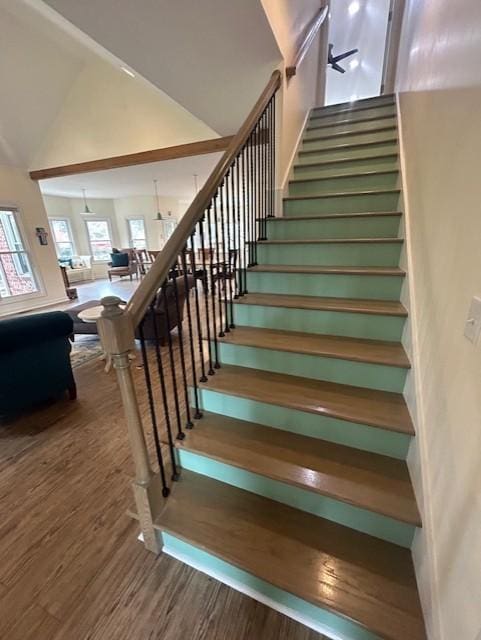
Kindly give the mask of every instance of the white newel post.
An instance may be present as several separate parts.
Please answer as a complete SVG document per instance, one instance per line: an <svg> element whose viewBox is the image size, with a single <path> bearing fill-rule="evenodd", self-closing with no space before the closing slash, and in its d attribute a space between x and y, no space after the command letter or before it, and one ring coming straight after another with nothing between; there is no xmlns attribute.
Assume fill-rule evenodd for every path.
<svg viewBox="0 0 481 640"><path fill-rule="evenodd" d="M130 352L134 347L134 329L130 316L120 307L121 299L115 296L106 296L100 301L104 308L98 322L100 324L104 350L111 358L117 377L120 393L122 400L135 469L135 478L132 484L141 529L146 547L154 553L159 553L161 549L160 540L153 526L155 515L159 510L163 500L159 475L152 472L131 369Z"/></svg>

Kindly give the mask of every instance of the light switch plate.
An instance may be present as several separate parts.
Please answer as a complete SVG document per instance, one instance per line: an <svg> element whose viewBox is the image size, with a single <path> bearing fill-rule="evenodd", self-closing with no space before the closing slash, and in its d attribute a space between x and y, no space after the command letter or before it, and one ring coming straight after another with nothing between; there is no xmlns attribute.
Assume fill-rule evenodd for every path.
<svg viewBox="0 0 481 640"><path fill-rule="evenodd" d="M464 332L464 336L473 343L475 344L477 341L481 331L481 297L473 297L468 314L468 317L465 326Z"/></svg>

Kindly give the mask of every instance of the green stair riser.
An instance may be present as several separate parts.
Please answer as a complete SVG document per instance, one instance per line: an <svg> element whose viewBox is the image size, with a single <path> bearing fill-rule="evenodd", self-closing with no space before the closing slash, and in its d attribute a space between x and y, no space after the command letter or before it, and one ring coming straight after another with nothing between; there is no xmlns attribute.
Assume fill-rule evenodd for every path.
<svg viewBox="0 0 481 640"><path fill-rule="evenodd" d="M337 192L360 191L375 189L386 189L397 188L399 185L399 175L396 171L395 173L376 173L364 176L348 176L334 179L322 178L318 180L304 181L299 182L291 181L289 184L289 196L315 195L321 193L339 191Z"/></svg>
<svg viewBox="0 0 481 640"><path fill-rule="evenodd" d="M203 475L276 501L384 540L407 548L411 545L415 527L388 517L362 509L334 499L257 474L239 468L233 465L220 462L206 456L181 449L178 449L178 455L181 468Z"/></svg>
<svg viewBox="0 0 481 640"><path fill-rule="evenodd" d="M376 142L383 142L397 136L397 130L393 127L392 129L375 132L365 132L353 134L345 136L341 136L334 138L323 138L322 133L318 139L312 138L303 138L301 150L307 151L330 148L337 145L348 144L355 145Z"/></svg>
<svg viewBox="0 0 481 640"><path fill-rule="evenodd" d="M174 557L199 570L268 605L274 603L284 614L302 622L321 633L342 640L382 640L377 636L372 634L362 627L342 616L316 606L281 589L213 555L170 534L162 531L163 552Z"/></svg>
<svg viewBox="0 0 481 640"><path fill-rule="evenodd" d="M381 95L349 102L337 103L321 106L314 107L311 111L312 114L322 113L320 114L338 113L342 111L361 112L367 108L381 107L387 105L395 106L395 101L394 96Z"/></svg>
<svg viewBox="0 0 481 640"><path fill-rule="evenodd" d="M314 107L310 113L310 117L322 116L323 121L331 117L341 117L364 118L367 113L371 115L380 115L384 109L396 110L396 101L392 99L373 100L372 102L360 104L329 105L322 107Z"/></svg>
<svg viewBox="0 0 481 640"><path fill-rule="evenodd" d="M397 211L399 200L399 193L395 191L386 193L351 194L347 195L315 198L302 199L284 200L284 214L301 216L306 215L366 212Z"/></svg>
<svg viewBox="0 0 481 640"><path fill-rule="evenodd" d="M395 115L389 118L379 118L379 119L356 123L354 122L345 122L341 124L331 124L328 126L323 126L327 123L316 122L312 125L308 126L304 134L304 140L309 140L310 138L348 133L352 133L369 132L375 129L391 126L395 127L397 123Z"/></svg>
<svg viewBox="0 0 481 640"><path fill-rule="evenodd" d="M343 384L402 393L406 376L407 370L397 367L345 360L338 358L333 358L239 345L220 343L218 347L220 363L234 365L303 377L310 379L325 380Z"/></svg>
<svg viewBox="0 0 481 640"><path fill-rule="evenodd" d="M234 304L234 322L240 326L251 326L312 333L346 336L383 340L400 341L405 321L405 317L375 315L371 314L300 309L262 305Z"/></svg>
<svg viewBox="0 0 481 640"><path fill-rule="evenodd" d="M307 166L300 164L293 165L293 178L327 178L340 175L369 171L398 170L397 156L383 156L378 158L360 158L337 163L321 164L314 166Z"/></svg>
<svg viewBox="0 0 481 640"><path fill-rule="evenodd" d="M251 293L267 293L309 296L359 298L399 301L403 278L396 276L370 276L321 274L289 273L247 272L247 290Z"/></svg>
<svg viewBox="0 0 481 640"><path fill-rule="evenodd" d="M268 220L267 227L267 236L269 240L288 240L314 238L381 238L398 237L400 225L400 216L386 216L364 217L360 216L339 218L284 220L280 218Z"/></svg>
<svg viewBox="0 0 481 640"><path fill-rule="evenodd" d="M322 111L311 111L308 127L312 126L328 124L335 124L340 121L347 120L355 121L361 119L374 117L377 118L388 115L396 116L396 107L393 103L385 106L374 108L365 109L360 111L354 111L322 116Z"/></svg>
<svg viewBox="0 0 481 640"><path fill-rule="evenodd" d="M355 266L398 266L401 249L401 243L323 243L319 244L258 244L257 253L257 264L294 265L309 265L328 266L332 265Z"/></svg>
<svg viewBox="0 0 481 640"><path fill-rule="evenodd" d="M333 442L347 446L404 460L406 456L411 438L407 435L383 429L376 428L320 415L261 402L250 399L222 393L202 388L199 392L199 401L202 408L207 411L268 426L286 431ZM222 375L222 368L215 374Z"/></svg>
<svg viewBox="0 0 481 640"><path fill-rule="evenodd" d="M352 148L344 146L335 149L305 153L298 153L297 163L301 164L319 162L329 162L333 160L349 158L351 159L362 158L384 154L393 154L398 153L398 147L396 142L390 141L389 142L379 143L367 146L356 147Z"/></svg>

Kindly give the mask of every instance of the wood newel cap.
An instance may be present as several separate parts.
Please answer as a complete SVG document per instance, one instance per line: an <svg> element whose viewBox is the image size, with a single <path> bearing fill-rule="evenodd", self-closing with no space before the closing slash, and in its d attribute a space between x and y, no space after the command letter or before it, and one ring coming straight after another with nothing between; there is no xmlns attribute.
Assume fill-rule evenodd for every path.
<svg viewBox="0 0 481 640"><path fill-rule="evenodd" d="M113 356L127 353L134 348L134 329L131 316L119 305L123 304L121 299L116 296L106 296L100 300L103 307L101 315L97 322L100 326L100 331L104 350Z"/></svg>

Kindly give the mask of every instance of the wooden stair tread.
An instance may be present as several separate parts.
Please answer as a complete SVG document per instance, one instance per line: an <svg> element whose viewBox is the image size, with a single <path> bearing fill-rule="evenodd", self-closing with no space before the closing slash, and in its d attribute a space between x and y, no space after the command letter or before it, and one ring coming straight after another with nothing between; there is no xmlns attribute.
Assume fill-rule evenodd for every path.
<svg viewBox="0 0 481 640"><path fill-rule="evenodd" d="M311 379L244 367L223 364L220 374L213 376L199 387L257 401L348 421L386 429L414 436L414 430L406 404L401 394L358 387L325 381Z"/></svg>
<svg viewBox="0 0 481 640"><path fill-rule="evenodd" d="M183 441L177 441L177 447L202 455L233 466L326 496L417 526L421 523L406 463L385 456L362 451L341 445L212 413L204 412L203 418Z"/></svg>
<svg viewBox="0 0 481 640"><path fill-rule="evenodd" d="M364 313L379 315L398 316L404 317L407 316L407 311L400 302L379 300L329 297L305 296L282 294L249 293L233 302L236 304L244 304L262 306L275 306L313 310L324 310L341 312Z"/></svg>
<svg viewBox="0 0 481 640"><path fill-rule="evenodd" d="M308 182L316 182L324 180L341 179L357 177L365 177L381 175L395 174L399 173L399 169L395 169L383 170L378 170L362 171L331 175L329 176L323 176L304 178L292 178L289 182L293 184Z"/></svg>
<svg viewBox="0 0 481 640"><path fill-rule="evenodd" d="M402 216L402 212L392 211L382 211L378 212L366 212L344 213L320 214L314 214L299 216L287 216L289 215L267 217L267 222L290 221L312 220L331 219L335 219L364 218L393 216L400 217Z"/></svg>
<svg viewBox="0 0 481 640"><path fill-rule="evenodd" d="M403 238L393 237L381 238L375 237L373 238L321 238L289 239L259 240L256 242L260 245L267 245L280 244L284 245L305 244L377 244L388 243L401 244L404 242Z"/></svg>
<svg viewBox="0 0 481 640"><path fill-rule="evenodd" d="M299 150L299 154L325 153L331 151L346 149L362 148L382 144L397 144L398 140L397 136L389 138L377 141L371 141L352 143L346 143L318 148L318 149Z"/></svg>
<svg viewBox="0 0 481 640"><path fill-rule="evenodd" d="M388 100L375 103L373 102L358 106L351 106L350 103L345 103L337 105L329 105L322 107L314 107L311 111L311 118L319 118L335 116L341 114L355 113L378 108L384 108L397 105L394 100Z"/></svg>
<svg viewBox="0 0 481 640"><path fill-rule="evenodd" d="M315 136L304 137L303 141L306 142L334 139L354 135L368 135L373 133L377 133L385 131L393 131L397 129L397 127L394 123L394 125L382 126L369 129L349 131L345 131L337 132L326 135L319 136L313 137Z"/></svg>
<svg viewBox="0 0 481 640"><path fill-rule="evenodd" d="M341 164L349 162L356 162L369 161L389 158L393 159L397 159L398 155L397 153L389 153L387 154L380 154L369 156L365 156L356 158L348 157L344 158L320 161L313 162L309 163L295 163L293 167L297 169L302 168L309 168L334 164Z"/></svg>
<svg viewBox="0 0 481 640"><path fill-rule="evenodd" d="M409 360L401 344L394 342L329 335L318 334L244 326L236 326L235 330L218 339L222 343L233 344L252 347L333 358L338 358L352 361L391 366L402 368L410 368Z"/></svg>
<svg viewBox="0 0 481 640"><path fill-rule="evenodd" d="M358 191L325 192L324 193L305 195L287 196L283 198L284 201L301 200L306 200L339 197L346 197L370 195L380 195L400 193L400 188L391 188L389 189L378 189Z"/></svg>
<svg viewBox="0 0 481 640"><path fill-rule="evenodd" d="M412 561L408 550L201 475L184 471L156 522L156 527L200 548L249 573L307 601L345 616L389 640L425 640L425 634Z"/></svg>
<svg viewBox="0 0 481 640"><path fill-rule="evenodd" d="M387 114L380 116L373 116L356 119L350 119L340 120L336 122L332 123L324 124L319 124L315 123L314 126L308 126L305 131L310 131L314 129L326 129L334 126L338 126L376 121L396 118L396 114ZM311 116L309 123L311 123L319 118L315 116Z"/></svg>
<svg viewBox="0 0 481 640"><path fill-rule="evenodd" d="M248 268L249 272L286 273L313 274L327 274L373 276L390 276L405 277L406 273L398 267L372 266L322 266L300 265L280 265L262 264L253 266Z"/></svg>

